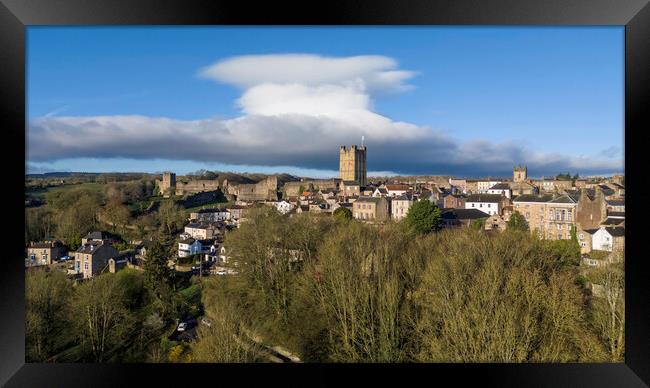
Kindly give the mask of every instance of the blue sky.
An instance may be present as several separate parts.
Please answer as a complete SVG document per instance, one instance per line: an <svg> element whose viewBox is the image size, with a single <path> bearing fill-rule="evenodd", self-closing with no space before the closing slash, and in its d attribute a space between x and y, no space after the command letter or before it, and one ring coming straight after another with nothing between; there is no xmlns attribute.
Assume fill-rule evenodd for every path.
<svg viewBox="0 0 650 388"><path fill-rule="evenodd" d="M237 171L285 172L321 176L336 175L338 144L355 144L365 134L368 146L368 170L409 174L497 175L507 173L514 163L527 163L533 176L569 171L586 174L622 172L624 101L624 27L350 27L346 28L218 27L29 27L27 37L28 171L160 171L170 169L183 173L203 168ZM291 79L293 68L303 62L314 72ZM276 95L301 108L277 106ZM125 117L139 116L137 123L127 123ZM201 71L212 66L214 71L208 75ZM156 118L167 118L173 122L160 123ZM224 135L239 131L228 141ZM354 57L354 64L344 61Z"/></svg>

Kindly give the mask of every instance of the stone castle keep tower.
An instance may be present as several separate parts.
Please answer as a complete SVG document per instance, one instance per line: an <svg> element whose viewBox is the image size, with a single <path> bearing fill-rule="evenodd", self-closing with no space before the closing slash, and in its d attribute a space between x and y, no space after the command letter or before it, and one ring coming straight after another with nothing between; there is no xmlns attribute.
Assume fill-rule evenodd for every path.
<svg viewBox="0 0 650 388"><path fill-rule="evenodd" d="M513 181L516 182L522 182L526 181L527 177L527 167L525 166L515 166L513 170Z"/></svg>
<svg viewBox="0 0 650 388"><path fill-rule="evenodd" d="M167 196L175 194L176 188L176 177L175 173L169 172L163 172L163 179L160 187L161 193Z"/></svg>
<svg viewBox="0 0 650 388"><path fill-rule="evenodd" d="M355 181L361 186L366 186L367 182L366 173L366 147L362 145L360 147L353 145L347 149L344 145L340 147L340 179L344 181Z"/></svg>

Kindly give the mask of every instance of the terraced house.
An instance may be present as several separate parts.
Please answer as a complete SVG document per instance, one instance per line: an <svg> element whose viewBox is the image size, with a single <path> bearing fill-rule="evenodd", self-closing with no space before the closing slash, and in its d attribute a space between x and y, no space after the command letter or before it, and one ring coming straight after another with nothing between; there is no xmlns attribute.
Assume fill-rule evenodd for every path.
<svg viewBox="0 0 650 388"><path fill-rule="evenodd" d="M531 231L536 231L539 237L550 239L571 239L571 229L576 227L576 211L578 202L578 198L567 194L561 195L520 195L513 200L513 208L525 217Z"/></svg>
<svg viewBox="0 0 650 388"><path fill-rule="evenodd" d="M372 221L386 221L389 217L389 203L387 199L383 197L358 197L360 198L353 203L353 216L355 219Z"/></svg>

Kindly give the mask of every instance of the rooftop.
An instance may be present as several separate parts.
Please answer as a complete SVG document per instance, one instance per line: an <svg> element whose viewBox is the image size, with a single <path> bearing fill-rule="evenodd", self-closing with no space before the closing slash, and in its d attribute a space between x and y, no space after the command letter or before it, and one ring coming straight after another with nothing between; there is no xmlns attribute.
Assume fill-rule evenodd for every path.
<svg viewBox="0 0 650 388"><path fill-rule="evenodd" d="M502 201L504 197L500 194L472 194L467 197L467 201L465 202L487 202L491 203L498 202Z"/></svg>
<svg viewBox="0 0 650 388"><path fill-rule="evenodd" d="M477 209L443 209L441 216L444 219L452 219L467 220L484 218L488 218L490 215L486 213Z"/></svg>

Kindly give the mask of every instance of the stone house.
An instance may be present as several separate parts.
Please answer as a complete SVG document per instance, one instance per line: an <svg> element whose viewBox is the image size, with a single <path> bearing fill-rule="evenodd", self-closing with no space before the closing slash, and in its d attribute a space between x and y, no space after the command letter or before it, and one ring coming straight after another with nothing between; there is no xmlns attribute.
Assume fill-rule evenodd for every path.
<svg viewBox="0 0 650 388"><path fill-rule="evenodd" d="M577 216L577 202L576 198L566 194L560 196L546 195L523 195L516 197L513 201L514 210L523 215L527 221L530 230L537 233L538 237L550 239L571 239L571 229L576 226Z"/></svg>
<svg viewBox="0 0 650 388"><path fill-rule="evenodd" d="M209 208L207 209L203 209L190 213L190 220L212 222L225 221L230 219L230 213L224 208L215 208L211 209Z"/></svg>
<svg viewBox="0 0 650 388"><path fill-rule="evenodd" d="M390 215L389 209L390 205L387 199L383 197L376 198L374 197L359 197L353 204L353 218L361 220L386 221Z"/></svg>
<svg viewBox="0 0 650 388"><path fill-rule="evenodd" d="M207 222L191 222L185 226L184 231L185 233L193 238L198 239L210 239L214 238L221 233L219 229L219 225L215 223Z"/></svg>
<svg viewBox="0 0 650 388"><path fill-rule="evenodd" d="M61 241L55 240L47 240L49 241L35 242L30 243L27 249L27 258L35 265L50 265L55 260L57 260L66 255L68 251Z"/></svg>
<svg viewBox="0 0 650 388"><path fill-rule="evenodd" d="M393 219L398 220L405 218L408 212L409 208L413 205L414 201L413 195L405 194L403 195L394 197L391 201L391 215Z"/></svg>
<svg viewBox="0 0 650 388"><path fill-rule="evenodd" d="M484 229L487 230L494 230L503 231L507 228L507 224L503 217L499 215L496 214L491 216L485 220Z"/></svg>
<svg viewBox="0 0 650 388"><path fill-rule="evenodd" d="M581 254L589 254L592 250L593 238L593 234L599 229L583 229L578 223L577 228L577 239L580 246L580 250Z"/></svg>
<svg viewBox="0 0 650 388"><path fill-rule="evenodd" d="M440 198L437 203L438 207L443 209L452 208L465 208L465 205L467 197L460 195L456 195L448 193L447 194L443 194Z"/></svg>
<svg viewBox="0 0 650 388"><path fill-rule="evenodd" d="M353 181L342 181L341 183L339 195L341 195L346 198L349 197L360 196L361 191L361 187L360 186L357 182Z"/></svg>
<svg viewBox="0 0 650 388"><path fill-rule="evenodd" d="M107 269L109 259L118 256L120 252L107 242L94 240L83 243L75 253L75 271L82 274L84 279L90 278L102 272Z"/></svg>

